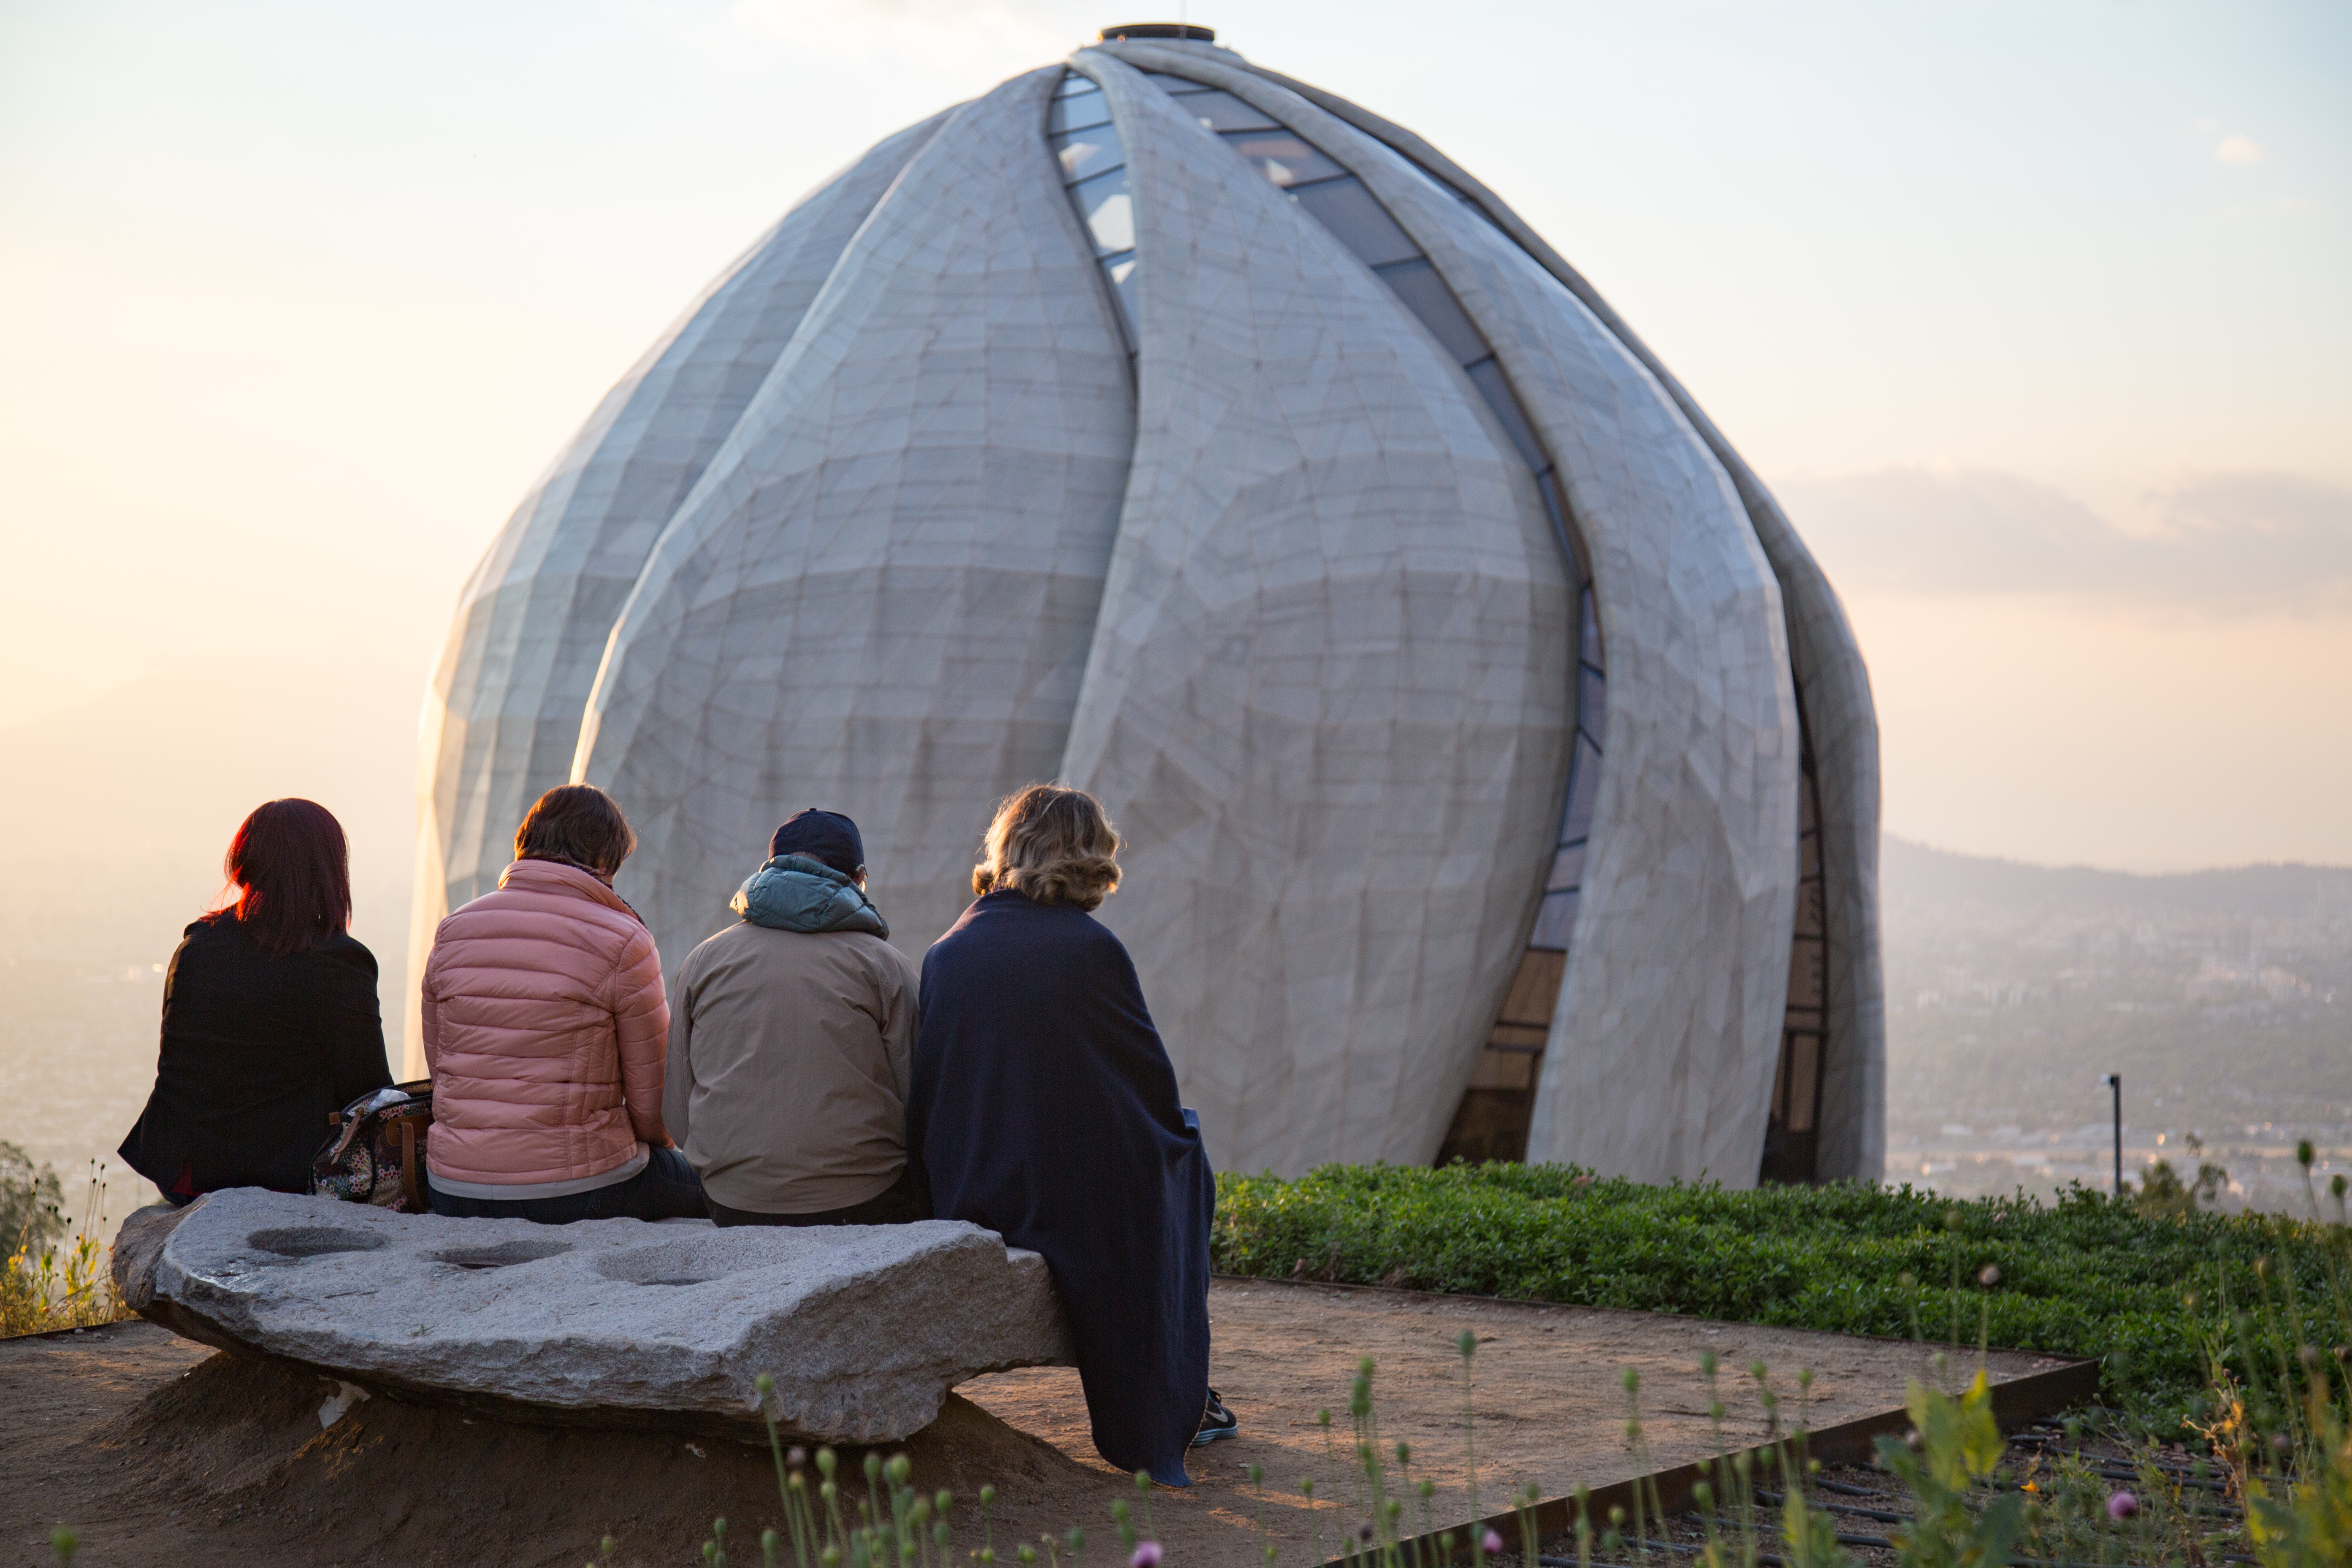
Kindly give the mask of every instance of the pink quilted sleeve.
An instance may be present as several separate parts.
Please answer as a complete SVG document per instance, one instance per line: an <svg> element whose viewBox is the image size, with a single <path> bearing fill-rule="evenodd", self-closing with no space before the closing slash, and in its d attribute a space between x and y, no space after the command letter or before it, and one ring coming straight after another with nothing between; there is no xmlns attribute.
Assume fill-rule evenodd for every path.
<svg viewBox="0 0 2352 1568"><path fill-rule="evenodd" d="M421 983L421 1042L428 1079L436 1077L439 1050L439 1023L435 989L436 969L429 956L428 963ZM436 929L436 949L438 944L438 932Z"/></svg>
<svg viewBox="0 0 2352 1568"><path fill-rule="evenodd" d="M668 1142L662 1110L669 1016L658 953L649 934L641 929L632 934L614 974L614 1008L623 1089L634 1135L656 1148Z"/></svg>

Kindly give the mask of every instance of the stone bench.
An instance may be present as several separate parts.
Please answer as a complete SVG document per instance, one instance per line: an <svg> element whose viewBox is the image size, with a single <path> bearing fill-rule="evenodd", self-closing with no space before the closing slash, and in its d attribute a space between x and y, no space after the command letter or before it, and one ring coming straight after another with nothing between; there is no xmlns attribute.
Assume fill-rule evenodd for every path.
<svg viewBox="0 0 2352 1568"><path fill-rule="evenodd" d="M592 1221L565 1226L407 1215L333 1200L239 1189L212 1194L184 1209L144 1208L127 1220L115 1248L114 1281L129 1307L186 1337L232 1352L277 1357L380 1394L467 1408L505 1420L688 1431L764 1442L755 1378L773 1378L768 1411L791 1437L856 1445L902 1439L932 1422L951 1387L981 1373L1072 1362L1067 1326L1043 1258L966 1222L839 1227L717 1227L705 1221Z"/></svg>

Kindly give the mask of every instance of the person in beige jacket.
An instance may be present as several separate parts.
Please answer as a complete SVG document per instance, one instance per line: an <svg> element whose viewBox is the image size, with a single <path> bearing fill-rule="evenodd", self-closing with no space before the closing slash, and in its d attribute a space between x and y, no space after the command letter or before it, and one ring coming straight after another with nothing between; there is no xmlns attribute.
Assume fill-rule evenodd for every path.
<svg viewBox="0 0 2352 1568"><path fill-rule="evenodd" d="M716 1224L809 1226L903 1223L929 1216L907 1153L905 1110L918 1019L919 980L913 964L887 941L888 926L864 891L866 873L861 837L850 817L808 809L776 830L767 861L744 883L731 903L741 920L698 945L678 970L673 988L662 1117L703 1184L705 1208Z"/></svg>

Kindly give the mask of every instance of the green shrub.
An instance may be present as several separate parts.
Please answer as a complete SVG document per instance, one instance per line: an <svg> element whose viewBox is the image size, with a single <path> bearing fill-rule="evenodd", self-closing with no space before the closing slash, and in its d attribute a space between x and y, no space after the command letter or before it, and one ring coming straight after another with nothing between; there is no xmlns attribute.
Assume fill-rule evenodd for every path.
<svg viewBox="0 0 2352 1568"><path fill-rule="evenodd" d="M37 1249L61 1237L68 1226L62 1210L62 1186L54 1169L45 1165L37 1169L25 1150L10 1142L0 1141L0 1252L20 1245Z"/></svg>
<svg viewBox="0 0 2352 1568"><path fill-rule="evenodd" d="M1447 1168L1326 1166L1293 1182L1272 1176L1221 1176L1212 1256L1219 1272L1270 1278L1300 1278L1681 1313L1735 1321L1973 1344L1983 1331L1993 1345L2100 1359L2105 1395L2168 1429L2205 1402L2217 1287L2241 1300L2253 1298L2253 1260L2273 1256L2315 1293L2328 1289L2321 1227L2256 1215L2152 1215L2077 1185L2051 1205L2026 1195L1958 1202L1911 1188L1853 1184L1734 1192L1711 1184L1651 1186L1549 1165L1457 1164ZM1998 1268L1997 1284L1979 1283L1986 1265Z"/></svg>

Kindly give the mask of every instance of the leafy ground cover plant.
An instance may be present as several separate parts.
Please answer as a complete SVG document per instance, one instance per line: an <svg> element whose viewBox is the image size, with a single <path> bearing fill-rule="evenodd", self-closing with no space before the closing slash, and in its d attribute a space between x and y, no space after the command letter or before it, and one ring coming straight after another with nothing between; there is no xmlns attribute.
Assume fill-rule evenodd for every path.
<svg viewBox="0 0 2352 1568"><path fill-rule="evenodd" d="M1683 1313L1727 1321L1927 1340L1962 1347L1980 1336L2005 1347L2098 1358L2105 1396L2151 1430L2175 1434L2182 1416L2213 1414L2210 1301L2255 1300L2257 1259L2309 1297L2329 1289L2328 1224L2254 1215L2148 1211L2078 1185L2051 1205L2026 1195L1957 1202L1921 1190L1856 1184L1731 1192L1713 1184L1649 1186L1548 1164L1446 1167L1328 1166L1297 1179L1222 1175L1213 1243L1214 1268L1228 1274L1331 1280ZM2221 1353L2242 1378L2242 1349L2230 1344Z"/></svg>
<svg viewBox="0 0 2352 1568"><path fill-rule="evenodd" d="M2287 1568L2352 1563L2352 1227L2343 1223L2347 1182L2339 1173L2329 1185L2338 1223L2318 1226L2321 1205L2309 1182L2314 1151L2307 1141L2297 1146L2324 1267L2315 1280L2286 1247L2286 1226L2273 1224L2277 1246L2255 1258L2250 1282L2220 1277L2211 1308L2214 1329L2206 1342L2216 1415L2202 1431L2230 1470L2244 1507L2249 1534L2263 1563Z"/></svg>

